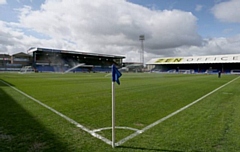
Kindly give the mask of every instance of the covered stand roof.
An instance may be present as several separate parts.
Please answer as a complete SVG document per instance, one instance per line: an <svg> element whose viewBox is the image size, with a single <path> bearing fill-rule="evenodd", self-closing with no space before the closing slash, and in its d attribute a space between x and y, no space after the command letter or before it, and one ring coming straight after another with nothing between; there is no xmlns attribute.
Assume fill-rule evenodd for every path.
<svg viewBox="0 0 240 152"><path fill-rule="evenodd" d="M204 56L199 56L181 57L172 57L156 58L152 59L145 64L151 65L162 64L203 64L220 63L240 63L240 54L230 54L228 55L222 55Z"/></svg>
<svg viewBox="0 0 240 152"><path fill-rule="evenodd" d="M31 53L32 53L36 51L51 52L61 53L72 54L86 55L90 56L103 57L109 58L122 59L126 57L122 56L118 56L114 55L102 54L95 53L83 52L78 51L64 50L55 49L43 48L31 47L33 48L31 48L26 52Z"/></svg>

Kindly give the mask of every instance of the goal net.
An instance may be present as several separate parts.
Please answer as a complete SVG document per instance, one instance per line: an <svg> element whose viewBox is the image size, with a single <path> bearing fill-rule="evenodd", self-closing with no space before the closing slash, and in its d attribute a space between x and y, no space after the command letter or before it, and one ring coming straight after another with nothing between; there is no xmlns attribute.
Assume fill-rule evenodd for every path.
<svg viewBox="0 0 240 152"><path fill-rule="evenodd" d="M32 66L25 66L21 68L19 72L20 73L32 73L33 71L33 70Z"/></svg>
<svg viewBox="0 0 240 152"><path fill-rule="evenodd" d="M182 69L178 71L179 73L188 74L193 74L194 72L194 70L192 69Z"/></svg>

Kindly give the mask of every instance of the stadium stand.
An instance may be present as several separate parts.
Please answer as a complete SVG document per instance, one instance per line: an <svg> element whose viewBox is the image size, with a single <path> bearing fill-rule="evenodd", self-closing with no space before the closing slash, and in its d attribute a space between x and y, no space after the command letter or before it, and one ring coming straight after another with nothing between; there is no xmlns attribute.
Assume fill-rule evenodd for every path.
<svg viewBox="0 0 240 152"><path fill-rule="evenodd" d="M182 57L174 57L156 58L152 59L145 64L148 66L154 67L151 70L151 72L155 72L174 73L198 73L213 74L217 74L220 70L222 73L229 74L240 74L240 70L236 70L240 68L240 54L230 54L228 55L224 55L204 56Z"/></svg>
<svg viewBox="0 0 240 152"><path fill-rule="evenodd" d="M119 67L123 66L122 65L122 59L126 57L121 56L109 55L104 54L90 53L75 51L71 51L55 49L43 48L39 48L33 47L28 50L28 53L33 56L33 58L32 65L36 72L63 72L67 71L76 72L110 72L111 70L111 65L114 64ZM79 64L83 64L80 66L75 66Z"/></svg>

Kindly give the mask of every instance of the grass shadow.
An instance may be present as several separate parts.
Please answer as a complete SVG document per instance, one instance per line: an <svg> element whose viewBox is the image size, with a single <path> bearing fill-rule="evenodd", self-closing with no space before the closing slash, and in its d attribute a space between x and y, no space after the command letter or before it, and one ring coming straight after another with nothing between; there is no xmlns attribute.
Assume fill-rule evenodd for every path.
<svg viewBox="0 0 240 152"><path fill-rule="evenodd" d="M48 130L36 120L36 118L31 115L22 107L17 103L17 101L7 94L6 90L6 86L0 82L0 105L1 109L0 116L0 151L29 151L27 152L36 151L55 151L56 149L59 151L68 151L67 145L58 140L57 136L52 133Z"/></svg>
<svg viewBox="0 0 240 152"><path fill-rule="evenodd" d="M0 80L0 87L9 87L5 84L11 85L9 86L14 86L14 85L1 79Z"/></svg>

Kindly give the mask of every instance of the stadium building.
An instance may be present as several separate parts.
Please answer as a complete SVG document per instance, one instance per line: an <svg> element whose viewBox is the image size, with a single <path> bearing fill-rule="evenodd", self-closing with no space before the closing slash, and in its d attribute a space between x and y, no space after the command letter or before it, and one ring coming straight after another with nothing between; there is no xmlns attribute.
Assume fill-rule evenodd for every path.
<svg viewBox="0 0 240 152"><path fill-rule="evenodd" d="M36 70L34 71L43 72L64 72L68 71L79 72L110 72L111 70L111 65L114 64L119 67L123 66L122 65L122 60L126 57L120 56L110 55L94 53L80 52L76 51L64 50L55 49L43 48L32 47L26 52L32 56L32 67Z"/></svg>
<svg viewBox="0 0 240 152"><path fill-rule="evenodd" d="M7 65L11 64L11 56L7 54L0 54L0 71L6 71L8 67Z"/></svg>
<svg viewBox="0 0 240 152"><path fill-rule="evenodd" d="M152 59L145 64L153 70L150 71L154 72L183 73L215 73L219 71L223 73L236 74L240 74L240 54L231 54L227 55L222 55L206 56L202 56L182 57L172 57L156 58Z"/></svg>
<svg viewBox="0 0 240 152"><path fill-rule="evenodd" d="M0 54L0 71L20 71L23 66L28 66L32 64L31 62L32 60L32 56L29 55L25 53L21 52L19 53L17 53L12 55L4 54Z"/></svg>

